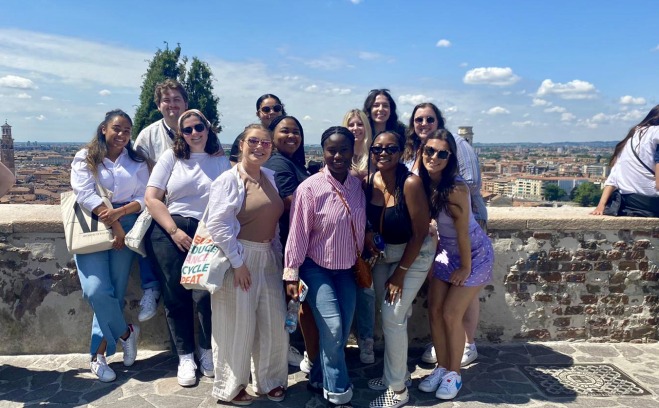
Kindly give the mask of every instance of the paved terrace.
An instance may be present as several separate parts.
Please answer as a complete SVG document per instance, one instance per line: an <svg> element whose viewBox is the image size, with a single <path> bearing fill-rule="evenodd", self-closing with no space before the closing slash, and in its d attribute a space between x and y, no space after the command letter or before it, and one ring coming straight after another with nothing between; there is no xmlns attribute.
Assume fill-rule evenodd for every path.
<svg viewBox="0 0 659 408"><path fill-rule="evenodd" d="M432 367L420 361L421 347L410 350L409 367L413 377L409 407L477 407L492 406L548 408L553 407L612 407L655 408L659 406L659 344L594 344L583 342L545 342L479 346L479 358L463 371L464 388L454 401L443 402L417 389L420 379L431 371ZM96 381L88 368L88 356L83 354L0 356L0 407L36 406L143 407L167 408L222 407L211 395L212 381L202 377L195 387L181 388L176 381L177 359L168 352L139 351L137 363L129 369L123 366L120 352L111 359L111 365L117 373L117 381L108 384ZM349 347L348 354L351 377L355 386L354 407L363 408L380 393L367 389L366 380L382 374L382 351L376 351L376 363L369 365L360 364L357 349ZM323 401L306 390L306 377L295 368L290 367L288 395L283 402L273 403L264 398L255 400L254 408L278 407L326 407Z"/></svg>

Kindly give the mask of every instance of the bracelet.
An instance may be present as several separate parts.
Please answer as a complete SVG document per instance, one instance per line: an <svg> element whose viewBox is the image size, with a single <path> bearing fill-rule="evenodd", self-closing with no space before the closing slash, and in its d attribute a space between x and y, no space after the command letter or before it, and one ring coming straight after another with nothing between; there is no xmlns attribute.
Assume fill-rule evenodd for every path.
<svg viewBox="0 0 659 408"><path fill-rule="evenodd" d="M178 228L179 227L175 226L173 228L168 231L170 235L174 235L178 230Z"/></svg>
<svg viewBox="0 0 659 408"><path fill-rule="evenodd" d="M400 269L406 271L410 268L408 267L404 267L399 264L398 267Z"/></svg>

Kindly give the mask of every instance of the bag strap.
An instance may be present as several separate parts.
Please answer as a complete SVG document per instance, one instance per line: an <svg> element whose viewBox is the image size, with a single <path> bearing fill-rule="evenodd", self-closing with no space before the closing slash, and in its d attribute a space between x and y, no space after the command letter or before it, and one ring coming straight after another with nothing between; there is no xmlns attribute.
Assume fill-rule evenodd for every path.
<svg viewBox="0 0 659 408"><path fill-rule="evenodd" d="M632 145L633 137L630 141L631 149L634 155L639 162L640 162L654 177L655 173L646 163L641 160L638 154L634 148L633 143ZM640 147L640 138L639 140L639 145L638 143L637 147Z"/></svg>
<svg viewBox="0 0 659 408"><path fill-rule="evenodd" d="M345 199L341 193L335 188L337 187L332 186L333 189L335 193L339 198L345 207L350 218L351 228L357 256L358 257L362 256L358 248L356 232L350 209Z"/></svg>
<svg viewBox="0 0 659 408"><path fill-rule="evenodd" d="M391 196L388 192L385 186L384 197L384 203L380 218L380 235L383 235L384 223L384 217L388 202L388 201Z"/></svg>

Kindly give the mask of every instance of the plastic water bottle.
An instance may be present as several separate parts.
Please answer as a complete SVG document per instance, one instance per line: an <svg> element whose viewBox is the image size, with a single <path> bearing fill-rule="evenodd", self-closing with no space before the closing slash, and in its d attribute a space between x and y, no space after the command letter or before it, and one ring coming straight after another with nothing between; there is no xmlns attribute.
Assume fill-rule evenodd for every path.
<svg viewBox="0 0 659 408"><path fill-rule="evenodd" d="M285 323L285 328L288 333L292 333L296 330L297 326L298 318L298 313L300 305L298 301L291 299L288 303L286 316Z"/></svg>

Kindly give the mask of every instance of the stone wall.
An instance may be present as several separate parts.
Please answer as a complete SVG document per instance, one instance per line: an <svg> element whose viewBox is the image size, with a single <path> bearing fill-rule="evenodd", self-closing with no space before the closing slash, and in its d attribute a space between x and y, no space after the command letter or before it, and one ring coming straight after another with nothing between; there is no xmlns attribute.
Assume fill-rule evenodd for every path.
<svg viewBox="0 0 659 408"><path fill-rule="evenodd" d="M590 216L585 208L541 208L537 209L491 208L489 230L496 252L494 279L481 293L481 318L478 337L492 342L562 340L582 339L590 341L656 341L659 337L657 330L657 312L659 308L659 219L612 218ZM1 205L0 210L0 354L87 352L92 310L82 297L74 263L65 246L59 206L31 205ZM156 317L142 325L140 347L151 349L169 349L168 334L161 306ZM409 327L410 341L421 342L428 339L426 288L419 295ZM126 311L129 321L136 321L141 293L136 265L131 273L126 299Z"/></svg>

